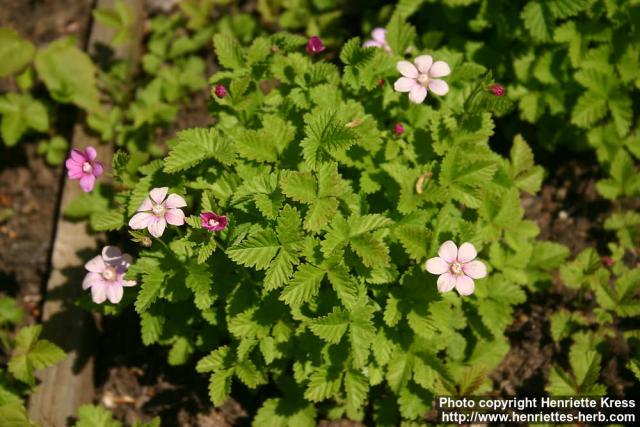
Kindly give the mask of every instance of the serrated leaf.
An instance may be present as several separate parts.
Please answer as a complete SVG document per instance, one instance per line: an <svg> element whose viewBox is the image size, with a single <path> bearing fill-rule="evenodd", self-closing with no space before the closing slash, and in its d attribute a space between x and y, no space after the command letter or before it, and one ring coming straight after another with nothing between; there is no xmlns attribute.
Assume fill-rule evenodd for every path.
<svg viewBox="0 0 640 427"><path fill-rule="evenodd" d="M227 253L232 260L241 265L258 269L266 269L269 265L271 261L276 255L281 246L273 230L268 229L254 234L241 242L227 249Z"/></svg>
<svg viewBox="0 0 640 427"><path fill-rule="evenodd" d="M314 319L309 322L309 329L316 335L322 339L330 343L335 344L339 343L343 336L346 332L349 324L349 317L347 313L335 307L332 312L326 316Z"/></svg>
<svg viewBox="0 0 640 427"><path fill-rule="evenodd" d="M293 278L283 290L279 299L291 306L298 306L308 301L318 293L320 288L321 282L325 275L325 271L317 267L310 264L302 264L296 272Z"/></svg>
<svg viewBox="0 0 640 427"><path fill-rule="evenodd" d="M214 35L213 40L218 62L224 67L232 69L239 69L244 67L244 53L242 47L233 34L225 32Z"/></svg>
<svg viewBox="0 0 640 427"><path fill-rule="evenodd" d="M153 304L160 294L165 277L164 271L153 271L142 276L142 284L141 286L135 302L135 308L138 313L141 313L145 311Z"/></svg>

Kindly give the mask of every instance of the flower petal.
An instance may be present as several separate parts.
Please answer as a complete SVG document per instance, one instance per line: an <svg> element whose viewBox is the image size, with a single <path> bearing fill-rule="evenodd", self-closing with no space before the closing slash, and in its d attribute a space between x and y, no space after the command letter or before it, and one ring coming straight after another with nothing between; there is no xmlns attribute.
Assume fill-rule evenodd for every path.
<svg viewBox="0 0 640 427"><path fill-rule="evenodd" d="M467 263L471 261L476 258L477 252L473 244L468 242L464 242L459 248L458 253L457 260L462 263Z"/></svg>
<svg viewBox="0 0 640 427"><path fill-rule="evenodd" d="M102 277L99 273L91 272L87 274L83 280L82 285L83 290L85 290L91 287L96 283L98 282L102 282Z"/></svg>
<svg viewBox="0 0 640 427"><path fill-rule="evenodd" d="M168 223L173 225L180 226L184 224L184 219L185 217L183 211L179 209L168 209L165 213L165 219Z"/></svg>
<svg viewBox="0 0 640 427"><path fill-rule="evenodd" d="M139 212L132 217L129 222L129 226L133 229L142 229L146 228L155 220L155 216L149 212Z"/></svg>
<svg viewBox="0 0 640 427"><path fill-rule="evenodd" d="M184 198L176 194L170 194L166 200L164 206L168 209L180 208L188 206Z"/></svg>
<svg viewBox="0 0 640 427"><path fill-rule="evenodd" d="M469 277L465 275L461 275L456 277L456 283L455 285L456 289L460 295L466 296L470 295L474 292L475 288L474 281Z"/></svg>
<svg viewBox="0 0 640 427"><path fill-rule="evenodd" d="M127 287L132 287L136 285L138 283L134 280L122 280L122 286Z"/></svg>
<svg viewBox="0 0 640 427"><path fill-rule="evenodd" d="M443 243L438 251L438 255L448 263L452 263L457 260L458 249L453 241L450 240Z"/></svg>
<svg viewBox="0 0 640 427"><path fill-rule="evenodd" d="M439 292L447 292L451 290L455 287L456 283L456 278L450 273L445 273L440 275L437 281L437 287Z"/></svg>
<svg viewBox="0 0 640 427"><path fill-rule="evenodd" d="M97 156L97 153L94 147L90 146L88 146L85 150L85 157L90 161L94 160Z"/></svg>
<svg viewBox="0 0 640 427"><path fill-rule="evenodd" d="M382 44L386 44L386 30L383 28L378 27L374 29L371 34L373 39L378 42Z"/></svg>
<svg viewBox="0 0 640 427"><path fill-rule="evenodd" d="M418 71L416 67L410 62L406 61L399 61L396 65L397 70L404 76L407 77L412 78L414 79L418 77Z"/></svg>
<svg viewBox="0 0 640 427"><path fill-rule="evenodd" d="M436 61L431 67L429 73L430 77L436 78L441 77L448 76L451 72L449 65L446 62L442 61Z"/></svg>
<svg viewBox="0 0 640 427"><path fill-rule="evenodd" d="M106 266L102 257L102 256L98 255L87 262L84 267L87 270L94 273L101 273L105 270Z"/></svg>
<svg viewBox="0 0 640 427"><path fill-rule="evenodd" d="M420 73L424 74L428 73L432 65L433 61L433 60L432 56L428 55L422 55L415 58L414 62L416 66Z"/></svg>
<svg viewBox="0 0 640 427"><path fill-rule="evenodd" d="M161 204L164 201L168 191L168 187L162 187L158 188L155 188L150 191L150 196L153 201L157 204Z"/></svg>
<svg viewBox="0 0 640 427"><path fill-rule="evenodd" d="M103 167L102 163L98 162L94 162L93 165L93 170L92 172L94 176L98 177L102 175L104 171L104 167Z"/></svg>
<svg viewBox="0 0 640 427"><path fill-rule="evenodd" d="M147 211L151 211L153 207L153 203L149 197L146 197L140 205L137 210L138 212Z"/></svg>
<svg viewBox="0 0 640 427"><path fill-rule="evenodd" d="M110 302L114 304L116 304L120 302L123 296L123 288L121 284L117 283L111 283L106 289L106 295Z"/></svg>
<svg viewBox="0 0 640 427"><path fill-rule="evenodd" d="M148 224L148 229L151 235L157 238L161 237L166 227L166 223L165 219L161 218L155 218Z"/></svg>
<svg viewBox="0 0 640 427"><path fill-rule="evenodd" d="M78 179L82 178L83 175L84 177L84 173L82 169L82 164L78 163L71 158L70 158L66 160L65 165L67 169L67 176L71 179Z"/></svg>
<svg viewBox="0 0 640 427"><path fill-rule="evenodd" d="M446 95L448 93L449 89L448 85L445 81L438 79L434 79L429 81L428 86L431 91L440 96Z"/></svg>
<svg viewBox="0 0 640 427"><path fill-rule="evenodd" d="M106 290L108 285L102 281L94 283L94 284L91 288L92 299L94 303L99 304L103 303L106 299Z"/></svg>
<svg viewBox="0 0 640 427"><path fill-rule="evenodd" d="M474 279L479 279L483 278L487 276L487 272L485 264L480 261L476 260L465 264L463 264L462 268L464 273L468 276Z"/></svg>
<svg viewBox="0 0 640 427"><path fill-rule="evenodd" d="M419 87L419 84L413 79L405 77L400 77L394 84L394 89L398 92L408 92L414 87Z"/></svg>
<svg viewBox="0 0 640 427"><path fill-rule="evenodd" d="M90 175L86 175L81 178L80 179L80 186L84 192L90 192L93 190L95 183L95 176L91 174Z"/></svg>
<svg viewBox="0 0 640 427"><path fill-rule="evenodd" d="M85 154L81 151L73 148L70 154L70 158L81 165L87 160Z"/></svg>
<svg viewBox="0 0 640 427"><path fill-rule="evenodd" d="M122 257L122 253L120 249L118 247L109 245L103 248L102 253L102 257L104 261L110 263L114 261L119 262L121 257Z"/></svg>
<svg viewBox="0 0 640 427"><path fill-rule="evenodd" d="M425 265L426 270L430 273L439 275L448 272L451 266L443 259L439 257L435 257L428 260Z"/></svg>
<svg viewBox="0 0 640 427"><path fill-rule="evenodd" d="M414 86L409 93L409 100L414 103L419 104L423 102L427 95L427 90L425 87L421 86Z"/></svg>
<svg viewBox="0 0 640 427"><path fill-rule="evenodd" d="M362 47L365 48L369 47L384 48L384 45L377 41L373 40L368 40L363 43Z"/></svg>

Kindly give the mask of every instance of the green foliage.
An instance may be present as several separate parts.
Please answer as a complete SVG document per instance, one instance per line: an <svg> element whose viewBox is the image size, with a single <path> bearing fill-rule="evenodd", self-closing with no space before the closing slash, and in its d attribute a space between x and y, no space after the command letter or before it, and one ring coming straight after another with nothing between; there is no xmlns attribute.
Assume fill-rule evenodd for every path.
<svg viewBox="0 0 640 427"><path fill-rule="evenodd" d="M10 28L0 28L0 78L13 74L18 72L30 63L35 53L35 48L32 43L24 39L14 30Z"/></svg>
<svg viewBox="0 0 640 427"><path fill-rule="evenodd" d="M17 379L31 385L35 380L33 374L35 370L45 368L51 366L64 359L65 355L60 348L48 341L39 339L40 334L42 330L42 326L37 325L21 328L15 339L15 347L8 365L9 372Z"/></svg>
<svg viewBox="0 0 640 427"><path fill-rule="evenodd" d="M14 146L28 129L32 129L39 132L46 132L49 128L49 120L47 111L45 107L41 102L34 99L29 95L21 95L13 93L8 93L0 98L0 112L2 119L0 126L0 135L7 146Z"/></svg>
<svg viewBox="0 0 640 427"><path fill-rule="evenodd" d="M34 64L39 76L43 80L54 99L63 103L72 103L88 111L92 112L100 110L99 95L96 80L97 69L88 55L75 46L75 39L70 38L58 40L39 50L36 55Z"/></svg>
<svg viewBox="0 0 640 427"><path fill-rule="evenodd" d="M114 162L116 174L126 184L109 205L119 218L123 204L129 218L152 187L166 185L188 200L186 227L176 233L174 226L140 255L128 273L140 283L134 305L141 318L143 343L169 345L169 364L187 363L192 354L208 354L197 363L197 371L210 376L209 398L218 406L229 398L237 381L254 390L270 382L282 393L264 402L253 422L274 425L314 425L316 417L330 414L362 420L369 405L379 406L378 390L385 390L403 420L415 420L431 408L432 397L444 389L465 395L486 390L486 373L500 362L507 348L504 332L514 307L527 299L522 285L548 281L548 271L562 264L568 253L563 246L534 240L539 230L523 217L519 191L536 193L544 176L524 138L516 137L508 159L494 153L489 146L495 103L468 101L454 94L482 90L490 81L481 67L447 51L433 53L469 74L451 82L452 92L436 101L410 106L389 88L379 88L378 81L397 78L395 64L409 46L418 52L416 30L403 19L419 6L406 3L390 19L388 39L397 55L360 47L360 39L351 39L340 52L342 67L303 56L303 41L285 32L257 39L245 47L241 37L224 30L213 36L217 60L224 69L211 76L212 84L224 83L230 93L225 98L212 97L211 110L218 120L215 126L180 131L164 159L131 169L132 155L119 154ZM449 239L474 242L495 277L478 281L475 295L465 300L455 293L439 294L435 277L424 272L424 260L436 255L440 243ZM229 216L229 229L212 233L201 228L197 213L210 210ZM399 121L411 130L399 139L387 125ZM92 215L79 201L67 214ZM263 84L277 79L278 85Z"/></svg>

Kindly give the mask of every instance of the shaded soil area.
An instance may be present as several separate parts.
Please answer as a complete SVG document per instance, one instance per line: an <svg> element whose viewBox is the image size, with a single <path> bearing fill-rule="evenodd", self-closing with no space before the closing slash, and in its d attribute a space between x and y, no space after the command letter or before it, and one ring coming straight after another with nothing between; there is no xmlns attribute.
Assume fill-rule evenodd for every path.
<svg viewBox="0 0 640 427"><path fill-rule="evenodd" d="M554 241L565 245L571 250L570 261L582 250L592 246L602 254L608 253L606 243L615 240L614 234L603 229L603 223L612 212L613 206L597 194L596 183L602 176L595 159L587 156L581 158L574 156L572 160L559 164L551 160L545 167L550 174L539 193L534 196L525 196L522 201L526 218L535 221L540 228L540 239ZM566 366L569 342L555 343L550 334L550 320L552 314L562 308L571 310L578 297L577 290L565 287L557 273L553 277L549 287L542 292L529 293L526 303L515 307L514 322L505 330L510 343L510 350L500 365L490 375L495 382L497 391L504 396L539 396L545 393L544 389L551 366L556 363ZM607 340L607 351L609 358L604 364L600 379L608 388L611 393L620 397L632 395L638 392L636 383L624 372L624 362L629 358L629 350L622 336L620 335ZM595 323L593 309L596 305L593 294L587 293L584 297L584 316Z"/></svg>

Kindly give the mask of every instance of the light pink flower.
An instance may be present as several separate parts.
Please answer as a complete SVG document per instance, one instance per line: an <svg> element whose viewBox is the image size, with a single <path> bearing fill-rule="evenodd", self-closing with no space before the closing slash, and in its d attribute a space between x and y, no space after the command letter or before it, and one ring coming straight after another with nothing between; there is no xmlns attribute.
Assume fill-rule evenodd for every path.
<svg viewBox="0 0 640 427"><path fill-rule="evenodd" d="M371 32L372 39L364 42L363 47L375 47L384 49L387 52L391 52L391 49L386 40L386 30L383 28L376 28Z"/></svg>
<svg viewBox="0 0 640 427"><path fill-rule="evenodd" d="M152 236L157 237L162 236L167 223L174 225L179 226L184 224L184 213L180 208L187 206L185 200L180 196L176 194L171 194L167 197L168 187L151 189L149 196L145 198L135 214L129 222L129 226L134 229L142 229L147 228Z"/></svg>
<svg viewBox="0 0 640 427"><path fill-rule="evenodd" d="M104 170L102 163L96 160L97 154L96 150L90 146L83 151L75 149L71 151L70 156L65 162L68 178L74 180L79 180L81 188L85 192L91 192L95 185L96 178L102 175Z"/></svg>
<svg viewBox="0 0 640 427"><path fill-rule="evenodd" d="M473 293L475 288L474 279L481 279L487 276L486 266L481 261L475 260L477 252L474 246L470 243L463 243L459 249L453 241L447 241L441 245L437 256L428 260L425 265L427 271L433 274L439 275L437 282L437 287L440 292L447 292L451 290L455 287L460 295L469 295Z"/></svg>
<svg viewBox="0 0 640 427"><path fill-rule="evenodd" d="M127 254L122 254L119 248L112 246L105 246L102 251L102 254L95 257L85 264L85 269L89 271L83 281L82 286L84 290L91 288L92 298L96 304L101 304L107 299L112 303L116 304L121 301L123 294L123 287L128 287L135 286L136 282L132 280L125 280L124 276L132 261L132 257Z"/></svg>
<svg viewBox="0 0 640 427"><path fill-rule="evenodd" d="M394 83L394 89L399 92L408 92L410 101L417 103L422 103L426 97L428 89L441 97L449 91L448 83L438 78L449 75L451 72L449 65L443 61L439 61L433 62L433 58L429 55L423 55L415 58L414 64L407 61L399 61L396 66L397 69L403 76Z"/></svg>

